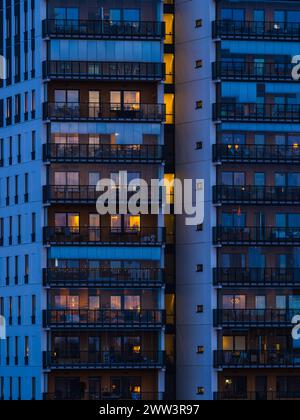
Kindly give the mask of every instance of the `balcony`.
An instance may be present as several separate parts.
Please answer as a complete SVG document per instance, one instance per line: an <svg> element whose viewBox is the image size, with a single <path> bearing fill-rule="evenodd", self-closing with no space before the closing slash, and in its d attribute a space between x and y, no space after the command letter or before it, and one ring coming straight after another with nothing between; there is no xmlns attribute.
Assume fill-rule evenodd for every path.
<svg viewBox="0 0 300 420"><path fill-rule="evenodd" d="M239 61L234 60L230 61L224 61L226 60L213 63L213 77L215 80L230 81L252 81L256 82L263 81L275 81L281 82L288 81L295 82L292 76L292 72L294 65L291 63L281 62L283 63L273 62L274 63L268 62L262 63Z"/></svg>
<svg viewBox="0 0 300 420"><path fill-rule="evenodd" d="M43 187L43 199L45 204L78 204L95 205L98 199L103 193L96 190L96 186L76 185L49 185ZM136 191L129 191L125 192L124 199L119 189L111 190L112 196L112 201L117 204L124 203L122 204L127 204L132 197L138 192ZM147 205L152 204L159 205L162 201L162 193L159 193L157 199L150 197L144 200L138 200L141 205Z"/></svg>
<svg viewBox="0 0 300 420"><path fill-rule="evenodd" d="M213 117L216 122L258 122L293 123L300 123L300 104L276 104L268 103L270 104L250 103L231 103L218 103L213 105Z"/></svg>
<svg viewBox="0 0 300 420"><path fill-rule="evenodd" d="M162 81L165 77L165 66L163 63L133 62L115 62L71 61L45 61L43 64L43 74L45 79L58 80L83 80L110 81L114 80L119 81Z"/></svg>
<svg viewBox="0 0 300 420"><path fill-rule="evenodd" d="M80 309L76 310L50 310L44 311L43 316L44 328L69 329L107 329L111 330L120 329L161 329L165 323L165 312L161 310L115 310L107 309L99 310Z"/></svg>
<svg viewBox="0 0 300 420"><path fill-rule="evenodd" d="M269 204L270 205L300 205L300 187L286 187L268 186L264 187L256 186L240 186L218 185L213 188L213 195L214 203L219 204L232 204L255 205Z"/></svg>
<svg viewBox="0 0 300 420"><path fill-rule="evenodd" d="M239 163L261 163L284 164L300 164L300 145L296 144L285 146L270 145L238 144L215 144L213 147L214 162Z"/></svg>
<svg viewBox="0 0 300 420"><path fill-rule="evenodd" d="M97 228L87 227L72 228L68 227L44 227L44 245L88 245L97 246L101 245L114 246L162 246L165 242L165 228L148 227L144 227L139 230L135 229L136 228L123 230L106 227Z"/></svg>
<svg viewBox="0 0 300 420"><path fill-rule="evenodd" d="M284 369L291 368L300 368L300 354L286 351L288 350L276 351L245 350L247 351L214 351L214 364L215 368L280 368Z"/></svg>
<svg viewBox="0 0 300 420"><path fill-rule="evenodd" d="M164 273L164 269L154 268L142 268L138 269L130 268L108 268L102 267L97 269L89 268L49 268L44 270L44 285L52 287L65 288L75 287L76 288L86 287L117 288L159 288L163 286L165 282Z"/></svg>
<svg viewBox="0 0 300 420"><path fill-rule="evenodd" d="M214 268L214 286L233 288L247 287L245 288L253 287L255 288L260 287L300 287L300 268Z"/></svg>
<svg viewBox="0 0 300 420"><path fill-rule="evenodd" d="M272 227L229 227L219 226L214 228L213 232L214 242L217 245L253 245L288 246L300 246L300 228L292 227L288 228Z"/></svg>
<svg viewBox="0 0 300 420"><path fill-rule="evenodd" d="M260 391L246 392L228 391L226 392L219 392L214 394L214 400L219 401L242 401L240 400L249 401L264 401L287 400L300 400L300 392L266 392Z"/></svg>
<svg viewBox="0 0 300 420"><path fill-rule="evenodd" d="M135 144L128 145L126 144L103 144L99 145L81 144L53 144L48 143L43 145L44 149L44 161L48 161L52 163L134 163L143 164L158 163L162 163L164 159L164 146L157 145Z"/></svg>
<svg viewBox="0 0 300 420"><path fill-rule="evenodd" d="M273 40L296 41L300 40L300 22L276 22L248 21L220 20L213 22L213 37L228 40L232 39L237 40Z"/></svg>
<svg viewBox="0 0 300 420"><path fill-rule="evenodd" d="M47 102L43 104L43 115L45 120L53 121L96 122L108 122L112 121L131 122L161 123L165 121L166 112L165 111L165 104L139 104L101 103L97 104L89 103L71 103Z"/></svg>
<svg viewBox="0 0 300 420"><path fill-rule="evenodd" d="M136 39L141 40L162 40L165 35L165 26L163 22L139 21L126 21L94 20L49 19L43 21L43 36L47 38L78 39L110 39L132 40Z"/></svg>
<svg viewBox="0 0 300 420"><path fill-rule="evenodd" d="M265 327L263 328L288 327L292 327L292 318L296 315L300 314L300 310L276 309L218 309L214 311L214 321L215 327L234 328Z"/></svg>
<svg viewBox="0 0 300 420"><path fill-rule="evenodd" d="M140 392L142 393L129 392L125 394L121 393L116 393L115 391L98 393L75 392L68 394L59 392L53 393L43 393L43 400L54 400L75 401L79 400L94 401L98 401L102 400L107 401L116 401L120 400L125 401L134 401L138 400L151 401L159 401L164 400L164 393L154 392Z"/></svg>
<svg viewBox="0 0 300 420"><path fill-rule="evenodd" d="M111 351L93 352L82 351L69 353L65 352L61 354L54 352L44 352L43 356L44 368L53 370L72 369L152 369L160 369L164 367L165 363L165 353L162 351L144 351L136 353L133 352L129 353L109 350Z"/></svg>

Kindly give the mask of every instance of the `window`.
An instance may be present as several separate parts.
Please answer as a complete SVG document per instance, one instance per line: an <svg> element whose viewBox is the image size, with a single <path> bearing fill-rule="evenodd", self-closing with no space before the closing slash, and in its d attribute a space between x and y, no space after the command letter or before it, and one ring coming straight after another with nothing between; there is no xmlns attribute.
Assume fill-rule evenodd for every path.
<svg viewBox="0 0 300 420"><path fill-rule="evenodd" d="M32 242L35 242L36 240L36 213L32 213L32 215L31 220L32 218L31 224L32 232L31 236Z"/></svg>
<svg viewBox="0 0 300 420"><path fill-rule="evenodd" d="M140 109L140 92L138 91L111 91L110 94L110 104L111 110L118 110L135 111Z"/></svg>
<svg viewBox="0 0 300 420"><path fill-rule="evenodd" d="M36 379L34 376L31 381L32 398L32 400L35 400L36 398Z"/></svg>
<svg viewBox="0 0 300 420"><path fill-rule="evenodd" d="M32 324L34 325L36 322L36 296L34 295L32 295L31 302L31 314Z"/></svg>
<svg viewBox="0 0 300 420"><path fill-rule="evenodd" d="M32 160L35 160L36 158L36 131L32 131L31 136L31 156Z"/></svg>
<svg viewBox="0 0 300 420"><path fill-rule="evenodd" d="M79 172L55 172L54 175L54 182L56 186L78 186L79 184Z"/></svg>
<svg viewBox="0 0 300 420"><path fill-rule="evenodd" d="M79 213L55 213L55 226L58 227L67 227L71 228L72 232L75 232L79 231L80 223L80 217Z"/></svg>
<svg viewBox="0 0 300 420"><path fill-rule="evenodd" d="M260 310L265 310L266 308L266 297L264 296L256 296L255 299L255 309Z"/></svg>
<svg viewBox="0 0 300 420"><path fill-rule="evenodd" d="M24 178L24 200L26 204L29 200L29 174L27 173L25 173Z"/></svg>
<svg viewBox="0 0 300 420"><path fill-rule="evenodd" d="M12 120L12 98L10 97L6 99L6 124L9 125L11 124Z"/></svg>
<svg viewBox="0 0 300 420"><path fill-rule="evenodd" d="M55 100L55 101L57 104L61 104L63 106L66 104L70 105L74 104L74 106L79 104L79 91L77 90L55 90L54 94Z"/></svg>
<svg viewBox="0 0 300 420"><path fill-rule="evenodd" d="M31 95L31 108L32 118L35 118L36 104L36 91L34 90L32 90Z"/></svg>
<svg viewBox="0 0 300 420"><path fill-rule="evenodd" d="M16 123L20 122L21 116L21 97L20 95L16 95L15 98L15 123Z"/></svg>
<svg viewBox="0 0 300 420"><path fill-rule="evenodd" d="M222 185L235 186L245 186L246 182L245 181L245 173L243 172L222 172L221 180L222 184Z"/></svg>
<svg viewBox="0 0 300 420"><path fill-rule="evenodd" d="M25 284L28 284L29 278L29 255L25 255L24 258L24 280Z"/></svg>
<svg viewBox="0 0 300 420"><path fill-rule="evenodd" d="M244 21L245 19L245 10L243 9L225 8L224 7L221 11L221 18L222 20L237 21Z"/></svg>
<svg viewBox="0 0 300 420"><path fill-rule="evenodd" d="M74 295L70 296L71 295L64 296L58 295L54 297L55 308L59 310L59 309L64 310L78 310L80 305L80 300L78 295Z"/></svg>
<svg viewBox="0 0 300 420"><path fill-rule="evenodd" d="M141 228L141 220L140 215L132 216L134 215L112 215L111 218L111 231L117 233L123 232L128 233L136 233L140 232Z"/></svg>
<svg viewBox="0 0 300 420"><path fill-rule="evenodd" d="M222 347L223 351L245 351L246 349L246 337L244 336L223 336L223 340Z"/></svg>
<svg viewBox="0 0 300 420"><path fill-rule="evenodd" d="M100 173L98 172L90 172L89 175L89 186L96 186L99 181L101 177L100 178Z"/></svg>
<svg viewBox="0 0 300 420"><path fill-rule="evenodd" d="M223 305L223 309L246 309L246 296L244 295L224 295L222 299Z"/></svg>

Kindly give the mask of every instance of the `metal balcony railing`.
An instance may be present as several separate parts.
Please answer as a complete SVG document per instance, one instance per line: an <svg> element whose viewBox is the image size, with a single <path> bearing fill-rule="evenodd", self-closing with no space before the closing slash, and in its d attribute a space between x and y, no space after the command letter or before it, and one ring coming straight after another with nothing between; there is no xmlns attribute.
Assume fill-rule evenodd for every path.
<svg viewBox="0 0 300 420"><path fill-rule="evenodd" d="M54 328L70 328L97 329L101 328L106 329L117 329L121 328L130 329L130 328L137 329L161 329L165 323L165 311L153 309L151 310L113 310L109 309L97 310L82 309L74 310L61 310L53 309L44 311L43 317L44 325L45 327Z"/></svg>
<svg viewBox="0 0 300 420"><path fill-rule="evenodd" d="M163 269L157 268L108 268L102 267L100 268L49 268L44 270L44 285L52 287L67 287L86 287L131 288L151 288L162 287L165 282L165 273Z"/></svg>
<svg viewBox="0 0 300 420"><path fill-rule="evenodd" d="M130 121L143 122L154 122L161 123L165 121L166 113L164 104L142 104L134 103L130 104L110 103L77 103L47 102L43 104L43 114L45 120L56 121L121 121L126 122Z"/></svg>
<svg viewBox="0 0 300 420"><path fill-rule="evenodd" d="M230 227L218 226L213 229L214 244L227 245L272 245L277 246L281 245L300 246L300 227L291 227L287 228L273 227L250 227L246 226L242 227Z"/></svg>
<svg viewBox="0 0 300 420"><path fill-rule="evenodd" d="M300 187L259 186L241 186L219 185L213 188L213 193L214 203L223 204L245 204L252 205L263 204L286 205L290 204L293 205L300 205Z"/></svg>
<svg viewBox="0 0 300 420"><path fill-rule="evenodd" d="M72 353L65 352L61 353L57 352L44 352L43 355L44 368L55 369L96 369L100 368L107 369L121 369L119 368L145 369L162 368L165 364L165 353L162 351L143 351L135 353L133 352L128 353L119 351L110 350L110 351L93 352L85 351L72 352Z"/></svg>
<svg viewBox="0 0 300 420"><path fill-rule="evenodd" d="M292 318L296 315L300 314L300 310L286 309L216 309L214 312L214 322L216 327L222 326L225 327L257 327L255 326L264 327L292 327Z"/></svg>
<svg viewBox="0 0 300 420"><path fill-rule="evenodd" d="M248 163L269 163L278 164L283 163L296 164L300 164L300 144L296 143L295 144L283 146L271 145L238 144L217 144L213 145L213 154L215 162Z"/></svg>
<svg viewBox="0 0 300 420"><path fill-rule="evenodd" d="M247 350L243 351L214 351L214 366L217 368L282 368L294 368L300 366L300 353L294 352L289 352L288 350L274 351Z"/></svg>
<svg viewBox="0 0 300 420"><path fill-rule="evenodd" d="M71 401L78 400L97 401L101 400L108 401L126 400L124 401L135 400L133 401L140 400L151 401L164 400L164 393L154 392L144 392L138 393L129 391L125 393L113 391L110 392L108 391L96 393L97 392L80 392L78 389L78 393L77 391L71 393L58 391L54 393L43 393L43 400L67 400Z"/></svg>
<svg viewBox="0 0 300 420"><path fill-rule="evenodd" d="M43 64L43 72L44 78L49 78L59 80L123 80L141 80L160 81L165 78L165 63L139 62L122 62L78 61L45 61Z"/></svg>
<svg viewBox="0 0 300 420"><path fill-rule="evenodd" d="M300 268L235 268L232 267L228 268L214 268L214 286L233 287L286 287L300 287Z"/></svg>
<svg viewBox="0 0 300 420"><path fill-rule="evenodd" d="M275 40L300 40L300 22L295 22L255 21L250 21L242 20L244 21L230 20L221 20L213 22L213 36L216 38L220 37L222 39L252 39Z"/></svg>
<svg viewBox="0 0 300 420"><path fill-rule="evenodd" d="M106 163L161 163L164 158L164 146L156 145L143 145L107 144L96 145L82 144L59 144L49 143L44 145L44 160L47 161L63 163Z"/></svg>
<svg viewBox="0 0 300 420"><path fill-rule="evenodd" d="M248 391L243 392L239 391L229 391L225 392L219 392L214 394L214 400L220 400L218 401L227 400L264 401L287 400L300 400L300 391L296 392L285 392L277 391L279 392L260 391L246 392Z"/></svg>
<svg viewBox="0 0 300 420"><path fill-rule="evenodd" d="M283 122L300 123L300 104L281 104L267 103L263 104L257 103L226 103L221 103L213 104L213 117L215 121L231 121L240 122L244 121L267 122Z"/></svg>
<svg viewBox="0 0 300 420"><path fill-rule="evenodd" d="M48 185L43 187L43 195L44 203L59 204L75 203L80 204L95 205L98 199L104 193L97 191L96 186L78 185ZM128 191L123 195L119 189L111 190L112 196L111 200L116 204L122 203L127 204L131 198L135 195L137 191ZM147 197L147 198L139 200L140 204L146 205L151 204L159 205L162 201L163 192L158 192L157 198Z"/></svg>
<svg viewBox="0 0 300 420"><path fill-rule="evenodd" d="M116 229L109 227L94 228L90 227L44 227L44 243L47 245L57 245L61 244L70 245L102 245L100 244L117 246L115 245L156 246L161 246L165 243L166 237L166 233L165 228L149 227L122 229Z"/></svg>
<svg viewBox="0 0 300 420"><path fill-rule="evenodd" d="M100 20L92 20L48 19L43 21L43 36L46 37L60 38L107 39L139 39L160 40L164 38L165 34L165 25L163 22L141 21L122 21Z"/></svg>
<svg viewBox="0 0 300 420"><path fill-rule="evenodd" d="M238 80L245 81L293 81L292 72L294 66L291 62L289 63L284 62L280 63L271 62L259 63L252 61L247 62L234 60L230 61L224 60L225 61L220 60L220 61L213 63L213 78L228 81L234 81Z"/></svg>

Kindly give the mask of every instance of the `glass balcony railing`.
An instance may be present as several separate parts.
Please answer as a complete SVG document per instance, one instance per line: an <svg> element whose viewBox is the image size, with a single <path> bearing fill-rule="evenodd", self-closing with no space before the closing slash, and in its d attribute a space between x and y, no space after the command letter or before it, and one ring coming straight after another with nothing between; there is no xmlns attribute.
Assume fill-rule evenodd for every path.
<svg viewBox="0 0 300 420"><path fill-rule="evenodd" d="M218 309L214 311L214 323L216 327L222 326L235 328L240 326L247 327L292 327L292 320L295 315L300 315L300 310L292 309Z"/></svg>
<svg viewBox="0 0 300 420"><path fill-rule="evenodd" d="M164 244L166 239L166 233L165 228L149 227L143 227L139 229L135 228L121 229L114 229L110 227L93 228L93 227L45 227L44 230L44 243L48 245L102 245L111 245L116 246L120 245L149 246L160 246Z"/></svg>
<svg viewBox="0 0 300 420"><path fill-rule="evenodd" d="M44 160L47 161L59 163L113 163L161 163L164 158L164 146L157 145L137 144L133 144L129 145L125 144L101 144L97 145L83 144L77 144L49 143L44 145Z"/></svg>
<svg viewBox="0 0 300 420"><path fill-rule="evenodd" d="M165 121L166 113L164 104L146 104L134 103L130 104L110 103L70 103L48 102L43 104L43 114L45 120L56 121L120 121L124 122L128 121L161 123Z"/></svg>
<svg viewBox="0 0 300 420"><path fill-rule="evenodd" d="M43 37L59 38L108 39L137 39L162 40L165 35L165 26L163 22L139 21L122 21L100 20L93 20L49 19L43 21Z"/></svg>
<svg viewBox="0 0 300 420"><path fill-rule="evenodd" d="M295 187L259 186L238 186L218 185L213 188L213 193L214 203L223 204L234 204L255 205L259 204L290 205L300 205L300 187Z"/></svg>
<svg viewBox="0 0 300 420"><path fill-rule="evenodd" d="M242 227L231 227L219 226L214 228L213 232L215 244L234 245L272 245L277 246L281 245L300 246L300 227L290 227L286 228L276 227L250 227L246 226Z"/></svg>
<svg viewBox="0 0 300 420"><path fill-rule="evenodd" d="M300 268L245 268L235 268L232 267L228 268L214 268L214 285L226 287L277 287L300 287Z"/></svg>
<svg viewBox="0 0 300 420"><path fill-rule="evenodd" d="M92 369L107 368L111 369L130 368L152 369L157 368L162 368L165 363L165 353L162 351L143 351L135 353L133 352L128 353L119 351L109 350L110 351L92 352L85 351L71 352L44 352L43 356L44 368L55 369Z"/></svg>
<svg viewBox="0 0 300 420"><path fill-rule="evenodd" d="M81 309L73 310L75 309L64 310L52 309L44 311L43 317L44 327L85 329L96 328L96 329L103 328L116 329L120 328L147 329L151 328L158 329L162 328L165 323L165 312L161 310L117 310L107 309L99 310Z"/></svg>
<svg viewBox="0 0 300 420"><path fill-rule="evenodd" d="M76 61L45 61L43 64L43 72L44 78L49 78L57 80L123 80L141 80L160 81L165 78L165 67L164 63L134 62L110 62Z"/></svg>
<svg viewBox="0 0 300 420"><path fill-rule="evenodd" d="M112 288L116 287L133 288L151 288L162 287L165 282L165 274L163 269L157 268L118 268L102 267L100 268L49 268L44 270L44 285L52 287L67 287L91 287Z"/></svg>
<svg viewBox="0 0 300 420"><path fill-rule="evenodd" d="M251 39L274 40L300 40L300 22L287 22L265 21L250 21L242 20L244 21L230 20L220 20L213 22L213 34L214 38L229 39Z"/></svg>
<svg viewBox="0 0 300 420"><path fill-rule="evenodd" d="M292 72L294 65L291 63L277 63L266 62L262 63L240 61L234 60L230 61L226 60L222 61L221 60L213 64L213 75L214 79L219 79L227 81L234 81L238 80L245 81L293 81Z"/></svg>
<svg viewBox="0 0 300 420"><path fill-rule="evenodd" d="M229 121L240 122L244 121L251 122L281 122L300 123L300 104L285 104L263 103L265 104L257 103L227 103L221 102L213 105L213 117L215 121Z"/></svg>
<svg viewBox="0 0 300 420"><path fill-rule="evenodd" d="M279 164L283 163L294 164L300 164L300 144L297 143L289 145L266 145L244 144L217 144L213 145L213 154L215 163L216 162L245 163L266 163Z"/></svg>
<svg viewBox="0 0 300 420"><path fill-rule="evenodd" d="M281 368L283 369L299 367L300 365L300 353L294 352L290 352L286 350L276 351L244 350L246 351L215 351L214 356L214 366L217 368Z"/></svg>

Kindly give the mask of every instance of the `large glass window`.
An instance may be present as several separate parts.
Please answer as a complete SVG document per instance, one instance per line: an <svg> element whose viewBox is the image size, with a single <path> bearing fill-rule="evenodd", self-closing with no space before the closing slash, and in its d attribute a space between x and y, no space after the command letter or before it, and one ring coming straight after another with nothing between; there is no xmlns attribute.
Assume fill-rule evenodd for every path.
<svg viewBox="0 0 300 420"><path fill-rule="evenodd" d="M54 181L56 186L78 186L79 184L79 172L55 172L54 177Z"/></svg>
<svg viewBox="0 0 300 420"><path fill-rule="evenodd" d="M225 295L222 297L223 309L238 309L243 310L241 309L246 309L246 296L244 295Z"/></svg>

